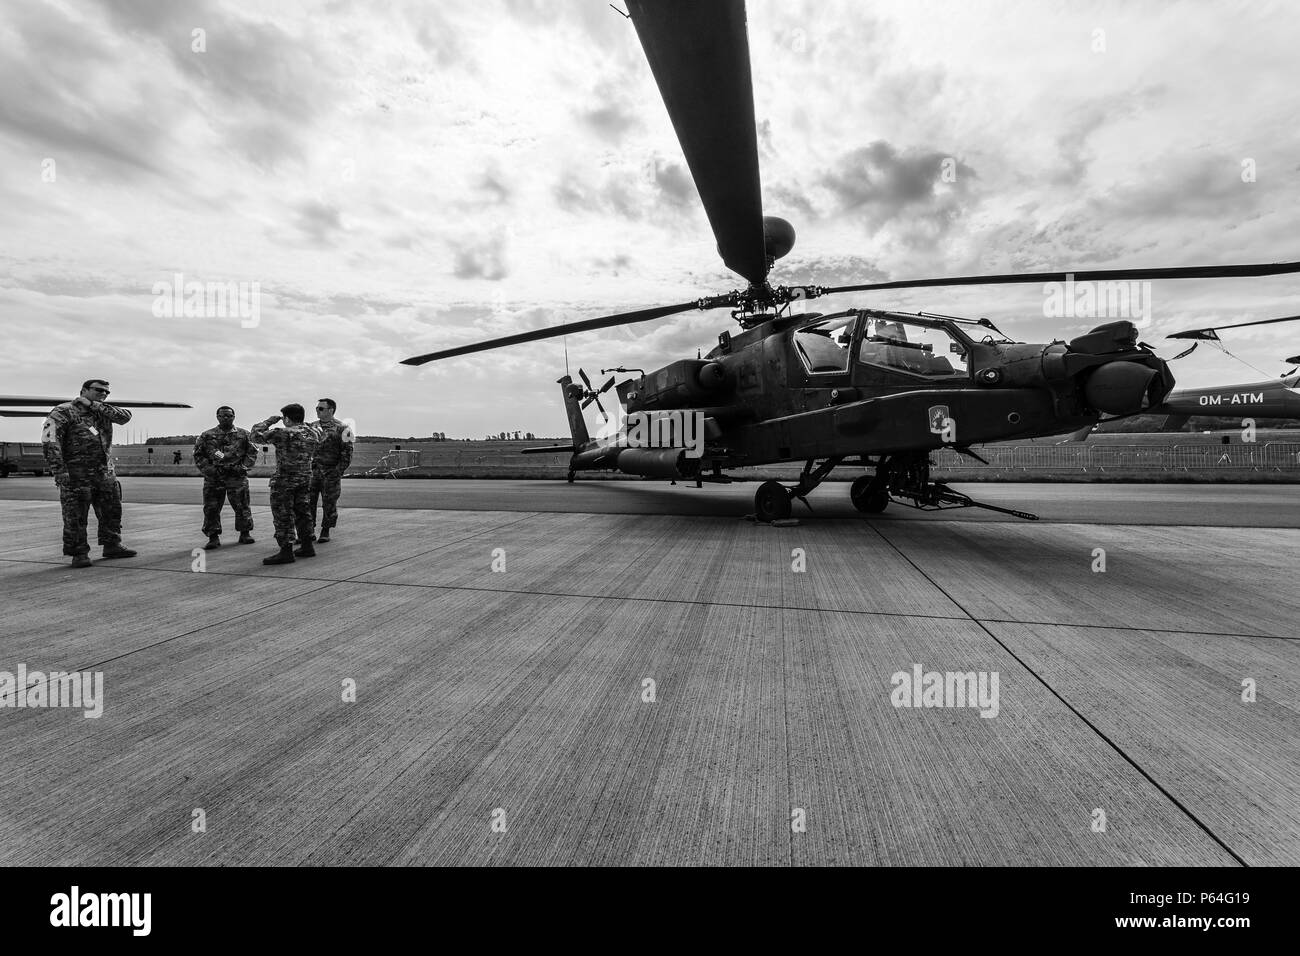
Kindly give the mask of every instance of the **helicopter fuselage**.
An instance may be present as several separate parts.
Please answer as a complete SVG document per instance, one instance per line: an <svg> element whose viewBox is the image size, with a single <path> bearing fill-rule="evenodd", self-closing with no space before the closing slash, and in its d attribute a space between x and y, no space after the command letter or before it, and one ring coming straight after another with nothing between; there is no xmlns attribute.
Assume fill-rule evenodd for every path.
<svg viewBox="0 0 1300 956"><path fill-rule="evenodd" d="M706 357L675 362L618 385L620 403L629 418L695 415L704 427L704 451L696 457L664 455L623 458L618 449L629 445L625 426L576 455L573 469L610 468L658 477L690 477L711 466L715 471L760 464L860 456L864 458L1071 432L1098 421L1102 414L1132 413L1162 400L1174 383L1166 365L1146 349L1135 347L1132 325L1117 322L1069 344L1030 345L1011 342L989 325L951 317L852 309L844 313L773 316L735 335L725 334Z"/></svg>

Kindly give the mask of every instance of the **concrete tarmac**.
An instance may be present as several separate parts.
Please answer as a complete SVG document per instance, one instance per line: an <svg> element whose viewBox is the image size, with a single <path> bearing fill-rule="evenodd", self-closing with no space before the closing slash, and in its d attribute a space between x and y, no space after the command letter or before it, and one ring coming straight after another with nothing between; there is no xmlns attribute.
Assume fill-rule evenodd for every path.
<svg viewBox="0 0 1300 956"><path fill-rule="evenodd" d="M0 864L644 864L1295 865L1300 862L1300 607L1285 569L1300 542L1288 487L967 485L966 492L1044 514L1037 524L968 511L923 516L907 510L770 528L742 520L753 487L669 488L639 483L348 481L336 540L290 566L262 566L273 547L263 485L255 497L256 545L200 552L198 480L126 479L125 533L141 556L74 572L59 553L59 514L48 479L0 481L0 585L6 622L0 670L103 672L102 717L67 707L0 707L6 746ZM818 517L834 516L846 485L827 484ZM973 675L970 700L960 678L935 686L927 674ZM729 514L677 513L705 499Z"/></svg>

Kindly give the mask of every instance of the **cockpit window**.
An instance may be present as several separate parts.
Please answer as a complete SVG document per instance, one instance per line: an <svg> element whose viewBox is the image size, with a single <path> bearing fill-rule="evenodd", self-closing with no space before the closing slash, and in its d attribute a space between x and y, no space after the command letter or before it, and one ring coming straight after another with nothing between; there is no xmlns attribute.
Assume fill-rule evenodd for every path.
<svg viewBox="0 0 1300 956"><path fill-rule="evenodd" d="M1016 344L1014 340L995 328L985 327L973 327L966 330L970 336L978 341L991 344Z"/></svg>
<svg viewBox="0 0 1300 956"><path fill-rule="evenodd" d="M965 377L968 373L967 346L945 329L921 325L915 325L889 318L867 317L858 362L931 378Z"/></svg>
<svg viewBox="0 0 1300 956"><path fill-rule="evenodd" d="M814 324L796 331L793 337L796 349L808 372L813 374L843 372L847 371L854 323L853 317L843 317Z"/></svg>

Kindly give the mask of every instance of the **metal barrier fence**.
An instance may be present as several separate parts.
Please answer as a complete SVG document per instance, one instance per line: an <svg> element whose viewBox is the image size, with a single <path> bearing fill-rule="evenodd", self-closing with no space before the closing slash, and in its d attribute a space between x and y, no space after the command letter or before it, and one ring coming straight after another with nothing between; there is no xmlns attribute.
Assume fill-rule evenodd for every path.
<svg viewBox="0 0 1300 956"><path fill-rule="evenodd" d="M1018 446L1011 450L1011 469L1016 470L1088 471L1135 470L1170 471L1209 470L1225 468L1281 471L1300 470L1300 443L1269 442L1262 444L1238 444L1228 445L1203 443L1166 445L1073 444L1050 446ZM953 468L961 460L953 452L945 452L941 460L936 457L936 465Z"/></svg>

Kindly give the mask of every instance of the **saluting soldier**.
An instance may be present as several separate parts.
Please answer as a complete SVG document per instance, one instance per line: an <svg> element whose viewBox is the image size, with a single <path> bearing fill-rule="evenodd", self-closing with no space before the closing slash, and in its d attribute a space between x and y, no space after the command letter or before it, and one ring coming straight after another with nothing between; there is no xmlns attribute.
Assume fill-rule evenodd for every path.
<svg viewBox="0 0 1300 956"><path fill-rule="evenodd" d="M43 428L42 441L45 458L59 488L63 522L63 553L72 557L72 566L78 568L91 567L87 534L88 511L93 506L97 521L97 535L105 559L134 557L138 552L121 546L121 489L109 454L112 442L112 426L128 423L132 417L131 411L105 403L110 392L108 381L86 380L77 399L58 405L49 413Z"/></svg>
<svg viewBox="0 0 1300 956"><path fill-rule="evenodd" d="M300 404L294 403L281 408L281 415L273 416L253 426L249 435L253 442L274 445L277 455L276 473L269 484L271 506L276 540L281 549L276 555L263 559L263 564L271 565L293 563L296 557L315 557L311 536L312 521L309 496L312 457L320 440L320 433L315 426L304 422L305 410ZM292 550L291 542L295 527L300 548ZM271 430L271 425L284 421L284 429Z"/></svg>
<svg viewBox="0 0 1300 956"><path fill-rule="evenodd" d="M251 534L253 525L247 472L256 463L257 449L250 439L248 430L234 426L235 412L230 406L222 406L216 410L217 426L203 432L196 441L193 453L194 464L203 475L203 534L209 538L204 550L212 550L221 547L220 537L222 533L221 512L225 501L229 500L241 544L256 543Z"/></svg>
<svg viewBox="0 0 1300 956"><path fill-rule="evenodd" d="M317 543L327 543L330 539L330 531L337 523L337 502L341 492L341 479L350 465L353 453L353 436L349 427L335 419L336 402L329 398L318 399L316 408L319 418L315 425L323 437L313 459L310 492L310 504L313 532L316 526L318 500L323 499L323 514Z"/></svg>

